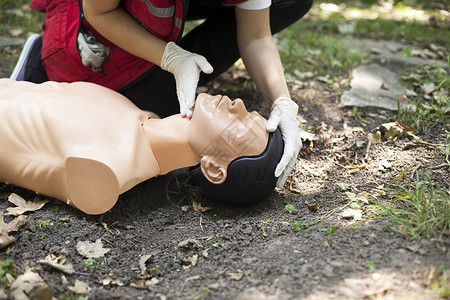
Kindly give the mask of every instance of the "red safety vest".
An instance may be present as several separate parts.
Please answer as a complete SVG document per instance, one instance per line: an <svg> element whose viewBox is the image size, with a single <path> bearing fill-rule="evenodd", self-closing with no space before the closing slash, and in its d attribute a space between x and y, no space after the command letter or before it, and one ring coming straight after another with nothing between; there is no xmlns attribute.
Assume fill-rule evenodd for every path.
<svg viewBox="0 0 450 300"><path fill-rule="evenodd" d="M80 2L76 0L32 0L30 6L38 11L47 13L43 28L43 41L41 58L49 80L61 82L87 81L96 83L114 90L119 90L135 80L151 68L154 64L139 58L114 45L89 26L85 19L80 16ZM176 42L181 38L184 21L189 0L123 0L120 5L133 16L154 35L166 41L172 41ZM93 33L102 44L110 47L110 52L103 64L101 72L95 72L89 67L83 66L77 47L77 38L80 27L83 31ZM224 0L223 4L230 5L243 2L247 0Z"/></svg>

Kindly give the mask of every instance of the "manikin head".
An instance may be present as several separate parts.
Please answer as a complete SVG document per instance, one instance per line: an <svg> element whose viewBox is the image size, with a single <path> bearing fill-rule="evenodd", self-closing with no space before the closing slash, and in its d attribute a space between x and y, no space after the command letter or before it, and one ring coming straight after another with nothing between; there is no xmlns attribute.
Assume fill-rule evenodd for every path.
<svg viewBox="0 0 450 300"><path fill-rule="evenodd" d="M188 136L188 140L191 147L201 158L200 165L191 168L194 182L198 184L206 194L217 200L233 204L249 204L263 200L273 191L277 179L274 175L274 170L281 157L283 150L283 141L279 131L269 134L266 129L267 120L256 112L248 112L240 98L232 101L226 96L201 94L197 98L194 113L192 117Z"/></svg>

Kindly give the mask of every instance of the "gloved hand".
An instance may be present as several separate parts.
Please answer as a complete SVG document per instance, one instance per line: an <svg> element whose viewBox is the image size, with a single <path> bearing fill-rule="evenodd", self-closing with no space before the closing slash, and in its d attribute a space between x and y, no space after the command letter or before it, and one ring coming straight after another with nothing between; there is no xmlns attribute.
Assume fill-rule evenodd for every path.
<svg viewBox="0 0 450 300"><path fill-rule="evenodd" d="M280 127L284 142L284 151L282 157L275 170L275 176L279 177L276 184L277 188L281 188L295 165L298 154L302 146L302 142L301 140L296 117L298 112L298 105L290 99L285 97L280 97L273 102L268 122L266 127L269 132L275 131L277 127Z"/></svg>
<svg viewBox="0 0 450 300"><path fill-rule="evenodd" d="M205 57L185 50L180 47L173 42L169 42L166 46L161 61L161 68L175 75L177 94L180 105L180 110L181 116L190 118L192 116L195 99L195 95L198 82L199 81L200 71L202 71L208 74L213 73L213 68L206 59Z"/></svg>

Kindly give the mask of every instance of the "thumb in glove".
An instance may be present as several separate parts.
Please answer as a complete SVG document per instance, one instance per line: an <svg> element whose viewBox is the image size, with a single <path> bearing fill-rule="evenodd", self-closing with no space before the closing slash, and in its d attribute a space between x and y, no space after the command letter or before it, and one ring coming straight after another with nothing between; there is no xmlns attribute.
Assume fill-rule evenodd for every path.
<svg viewBox="0 0 450 300"><path fill-rule="evenodd" d="M180 47L173 42L169 42L166 46L161 61L161 68L174 74L176 82L177 94L180 106L181 116L191 118L195 101L195 94L201 70L202 72L209 74L214 70L205 57L185 50Z"/></svg>
<svg viewBox="0 0 450 300"><path fill-rule="evenodd" d="M298 124L296 118L298 110L298 105L290 99L285 97L280 97L275 100L272 106L270 116L268 121L266 127L269 132L275 131L277 127L279 127L283 137L284 143L284 149L282 157L275 170L275 176L279 178L277 182L277 187L281 188L284 184L288 176L294 167L299 152L301 148L302 144L298 128Z"/></svg>

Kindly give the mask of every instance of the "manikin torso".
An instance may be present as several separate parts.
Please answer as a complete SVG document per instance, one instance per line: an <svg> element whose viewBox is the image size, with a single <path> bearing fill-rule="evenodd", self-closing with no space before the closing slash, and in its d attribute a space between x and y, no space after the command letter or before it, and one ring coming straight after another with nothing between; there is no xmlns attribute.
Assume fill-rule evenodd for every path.
<svg viewBox="0 0 450 300"><path fill-rule="evenodd" d="M141 110L119 94L88 83L77 83L65 84L50 82L38 85L25 82L17 82L7 79L0 79L0 181L17 185L56 198L91 214L98 214L109 210L115 203L119 195L142 181L160 174L160 168L142 128L142 123L152 115ZM76 122L67 122L75 117Z"/></svg>

